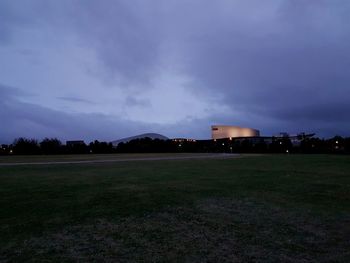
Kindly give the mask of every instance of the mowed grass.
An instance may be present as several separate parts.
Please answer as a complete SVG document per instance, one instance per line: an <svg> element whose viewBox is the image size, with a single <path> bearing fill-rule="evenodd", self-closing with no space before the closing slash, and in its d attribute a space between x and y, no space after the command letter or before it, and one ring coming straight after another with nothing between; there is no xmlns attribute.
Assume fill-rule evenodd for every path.
<svg viewBox="0 0 350 263"><path fill-rule="evenodd" d="M350 262L350 157L330 155L263 155L259 156L245 156L234 159L173 160L106 163L46 165L0 166L0 262L248 262Z"/></svg>
<svg viewBox="0 0 350 263"><path fill-rule="evenodd" d="M12 155L0 156L0 164L9 163L30 163L55 162L65 162L88 161L116 161L126 159L153 158L162 157L164 158L169 157L183 157L196 155L197 156L204 156L209 154L178 153L161 153L163 154L155 153L144 154L140 153L134 153L130 154L83 154L51 155Z"/></svg>

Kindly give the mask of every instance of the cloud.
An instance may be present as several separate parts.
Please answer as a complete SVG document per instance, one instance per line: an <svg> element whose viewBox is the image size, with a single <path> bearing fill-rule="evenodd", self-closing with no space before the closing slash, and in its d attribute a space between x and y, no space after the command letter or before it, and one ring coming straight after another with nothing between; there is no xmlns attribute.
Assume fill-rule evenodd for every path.
<svg viewBox="0 0 350 263"><path fill-rule="evenodd" d="M90 141L94 139L107 140L107 141L119 138L134 133L142 132L148 128L147 124L135 123L121 119L116 116L110 116L102 114L71 114L43 107L33 104L21 102L13 98L12 100L0 103L1 110L0 115L2 122L2 128L0 134L0 140L7 143L11 142L14 138L21 137L31 137L41 139L45 137L57 137L62 140L77 139L84 139Z"/></svg>
<svg viewBox="0 0 350 263"><path fill-rule="evenodd" d="M92 101L77 97L65 96L61 97L58 97L58 99L70 102L74 102L90 104L94 104L94 102L92 102Z"/></svg>
<svg viewBox="0 0 350 263"><path fill-rule="evenodd" d="M0 102L0 116L2 129L0 131L0 143L11 143L15 138L22 137L42 139L46 137L56 137L62 140L83 139L87 142L97 139L99 140L110 141L129 136L143 133L154 132L159 132L171 137L177 137L178 134L185 135L193 135L198 132L198 128L206 133L210 130L207 126L205 131L201 126L191 128L191 123L183 125L176 124L164 125L154 123L136 122L128 120L120 116L92 113L88 114L72 113L68 113L52 109L31 103L23 102L20 100L21 96L25 96L27 92L22 92L20 89L3 85L0 85L0 94L2 99Z"/></svg>
<svg viewBox="0 0 350 263"><path fill-rule="evenodd" d="M90 119L92 124L104 120L100 127L120 126L125 127L125 131L142 130L136 127L152 127L182 136L201 137L207 136L207 127L214 123L223 123L258 128L266 135L281 131L313 131L326 136L336 133L350 136L350 131L347 116L350 112L347 95L350 81L350 32L349 1L312 0L308 1L242 0L201 1L197 0L158 1L146 2L141 0L131 1L65 1L51 2L35 0L28 4L6 1L0 2L0 52L7 54L25 48L27 54L41 59L42 65L35 65L30 61L22 66L21 57L5 55L6 61L0 62L0 76L5 83L47 96L41 101L21 102L19 95L12 94L17 108L11 110L7 104L8 115L20 115L21 109L34 111L38 123L49 123L49 118L38 112L44 111L59 115L63 119ZM49 96L68 102L73 102L74 112L62 112L54 100L48 100ZM80 124L92 133L103 134L85 124ZM62 135L75 133L73 129L62 131ZM13 75L4 73L6 68L14 69ZM161 119L162 125L155 125L157 118ZM66 96L66 94L81 94L85 96ZM119 116L123 116L125 121L118 122Z"/></svg>
<svg viewBox="0 0 350 263"><path fill-rule="evenodd" d="M305 10L301 1L286 1L276 6L270 1L264 2L264 8L258 11L259 4L255 5L240 1L235 1L236 8L229 11L217 20L213 27L210 17L203 19L201 25L196 28L189 28L197 33L191 35L191 41L187 41L187 62L186 72L194 78L194 88L198 93L203 92L210 94L221 94L222 102L234 111L239 111L244 116L257 116L251 119L251 125L257 126L258 119L275 119L275 124L269 127L265 125L260 126L270 132L277 126L294 130L305 128L304 120L311 122L307 129L327 126L326 124L332 123L338 127L342 127L344 135L350 132L344 116L350 112L347 101L346 91L350 82L348 71L350 64L350 47L344 43L350 42L350 35L349 18L345 16L344 9L349 11L350 5L347 1L339 1L343 4L333 4L328 1L310 1ZM319 132L328 133L332 131L328 128Z"/></svg>
<svg viewBox="0 0 350 263"><path fill-rule="evenodd" d="M152 106L150 101L147 99L140 99L130 96L127 97L125 102L126 106L134 107L137 106L146 107L150 107Z"/></svg>

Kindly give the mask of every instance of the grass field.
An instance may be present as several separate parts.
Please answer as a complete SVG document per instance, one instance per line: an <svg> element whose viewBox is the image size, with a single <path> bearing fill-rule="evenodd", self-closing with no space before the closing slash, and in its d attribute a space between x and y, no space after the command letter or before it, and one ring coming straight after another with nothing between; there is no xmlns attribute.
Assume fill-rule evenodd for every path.
<svg viewBox="0 0 350 263"><path fill-rule="evenodd" d="M18 163L29 162L33 163L44 162L58 162L73 161L71 162L78 161L98 161L105 160L116 161L126 159L146 158L167 157L173 157L200 156L204 156L209 154L199 154L177 153L168 153L156 154L151 153L147 154L82 154L60 155L27 155L29 156L21 155L9 155L0 157L0 164L5 163Z"/></svg>
<svg viewBox="0 0 350 263"><path fill-rule="evenodd" d="M0 262L350 262L350 156L308 155L263 155L226 159L174 160L140 161L80 164L0 166ZM41 157L12 157L5 159L1 157L1 163L31 161L42 161ZM56 157L48 157L44 160L54 161Z"/></svg>

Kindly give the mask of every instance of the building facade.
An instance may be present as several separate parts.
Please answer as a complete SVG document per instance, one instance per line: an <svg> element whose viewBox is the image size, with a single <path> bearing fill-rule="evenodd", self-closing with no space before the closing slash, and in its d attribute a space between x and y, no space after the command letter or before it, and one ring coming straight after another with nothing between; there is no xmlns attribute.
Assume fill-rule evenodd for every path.
<svg viewBox="0 0 350 263"><path fill-rule="evenodd" d="M219 125L214 125L212 126L211 127L212 135L212 139L216 140L217 139L231 138L252 137L256 137L260 136L260 134L259 130L254 129L250 128L246 128L237 126Z"/></svg>

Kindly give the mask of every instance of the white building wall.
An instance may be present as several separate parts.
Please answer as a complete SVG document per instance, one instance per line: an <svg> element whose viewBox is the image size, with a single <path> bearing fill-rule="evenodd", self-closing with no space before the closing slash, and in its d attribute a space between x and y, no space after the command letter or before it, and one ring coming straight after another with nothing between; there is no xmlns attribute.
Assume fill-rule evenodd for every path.
<svg viewBox="0 0 350 263"><path fill-rule="evenodd" d="M243 137L253 137L260 136L260 132L256 129L246 128L235 126L218 125L214 125L210 128L212 128L212 139L232 138Z"/></svg>

